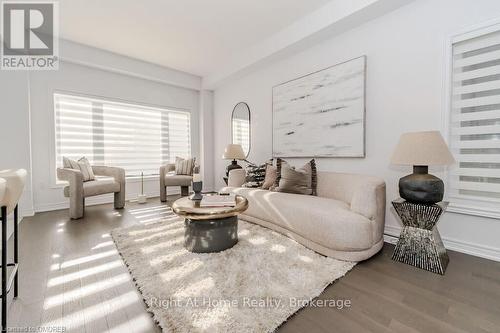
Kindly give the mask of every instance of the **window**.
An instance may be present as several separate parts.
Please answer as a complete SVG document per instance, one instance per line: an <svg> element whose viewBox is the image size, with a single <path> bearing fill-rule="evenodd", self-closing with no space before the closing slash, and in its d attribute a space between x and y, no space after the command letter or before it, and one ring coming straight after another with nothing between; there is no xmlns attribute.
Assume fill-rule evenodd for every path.
<svg viewBox="0 0 500 333"><path fill-rule="evenodd" d="M74 159L86 156L91 164L121 167L125 169L127 176L138 176L142 171L146 175L158 174L160 165L174 161L176 156L189 157L191 152L190 127L190 113L115 101L61 94L54 94L55 117L56 123L56 166L61 168L63 156Z"/></svg>
<svg viewBox="0 0 500 333"><path fill-rule="evenodd" d="M500 27L496 30L489 27L487 31L475 31L473 35L469 34L456 37L452 43L451 107L450 120L450 145L457 162L456 166L451 170L449 180L449 200L456 211L494 217L500 217L500 80Z"/></svg>
<svg viewBox="0 0 500 333"><path fill-rule="evenodd" d="M232 118L232 136L233 134L232 142L235 144L240 144L242 147L246 155L249 151L250 147L250 121L247 119Z"/></svg>

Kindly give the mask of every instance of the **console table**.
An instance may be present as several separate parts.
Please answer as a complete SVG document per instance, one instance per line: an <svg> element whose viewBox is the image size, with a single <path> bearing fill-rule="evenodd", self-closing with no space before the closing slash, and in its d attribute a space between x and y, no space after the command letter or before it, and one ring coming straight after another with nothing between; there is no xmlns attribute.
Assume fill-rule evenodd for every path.
<svg viewBox="0 0 500 333"><path fill-rule="evenodd" d="M393 260L411 265L439 274L443 275L449 262L449 258L437 228L437 224L442 214L446 209L448 202L441 202L430 205L408 202L401 198L391 202L403 224L403 228L392 256Z"/></svg>

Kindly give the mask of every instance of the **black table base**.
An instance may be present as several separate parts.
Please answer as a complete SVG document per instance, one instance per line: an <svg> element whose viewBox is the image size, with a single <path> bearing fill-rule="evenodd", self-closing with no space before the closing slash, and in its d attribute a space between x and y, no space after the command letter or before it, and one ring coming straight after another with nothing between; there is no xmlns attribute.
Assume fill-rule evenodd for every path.
<svg viewBox="0 0 500 333"><path fill-rule="evenodd" d="M209 253L222 251L232 247L238 242L237 228L238 224L238 217L235 216L225 218L208 220L201 220L185 219L185 239L184 246L189 251L197 253Z"/></svg>

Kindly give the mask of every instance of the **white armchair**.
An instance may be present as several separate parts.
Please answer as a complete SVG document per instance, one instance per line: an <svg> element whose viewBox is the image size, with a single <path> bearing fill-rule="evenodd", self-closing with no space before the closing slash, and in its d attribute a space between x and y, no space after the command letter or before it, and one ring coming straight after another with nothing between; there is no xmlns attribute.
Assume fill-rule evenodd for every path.
<svg viewBox="0 0 500 333"><path fill-rule="evenodd" d="M189 185L190 187L193 179L192 175L177 175L174 173L175 169L175 163L171 163L160 167L160 199L163 203L167 201L167 186L181 186L181 196L187 196L189 193ZM192 173L199 173L200 169L199 166L195 166Z"/></svg>
<svg viewBox="0 0 500 333"><path fill-rule="evenodd" d="M67 181L70 184L64 188L64 196L70 198L70 218L77 219L84 217L85 198L98 195L110 193L114 193L114 208L119 209L123 208L125 204L125 172L122 168L102 166L92 166L93 173L97 176L108 176L106 177L96 177L96 180L83 182L83 176L80 170L67 168L57 168L57 175L59 179Z"/></svg>

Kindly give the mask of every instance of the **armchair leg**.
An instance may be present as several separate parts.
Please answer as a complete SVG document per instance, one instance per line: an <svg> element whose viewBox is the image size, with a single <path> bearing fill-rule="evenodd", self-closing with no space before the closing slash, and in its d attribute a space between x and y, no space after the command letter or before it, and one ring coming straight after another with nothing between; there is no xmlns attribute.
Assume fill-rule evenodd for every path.
<svg viewBox="0 0 500 333"><path fill-rule="evenodd" d="M188 196L189 194L189 186L181 186L181 196Z"/></svg>
<svg viewBox="0 0 500 333"><path fill-rule="evenodd" d="M115 192L114 195L114 208L116 209L120 209L124 208L125 204L125 195L123 191L119 192Z"/></svg>
<svg viewBox="0 0 500 333"><path fill-rule="evenodd" d="M73 219L79 219L83 217L84 215L85 202L85 198L83 197L74 196L70 197L70 218Z"/></svg>
<svg viewBox="0 0 500 333"><path fill-rule="evenodd" d="M167 191L167 187L160 184L160 198L161 202L166 202L167 200L167 194L166 196Z"/></svg>

